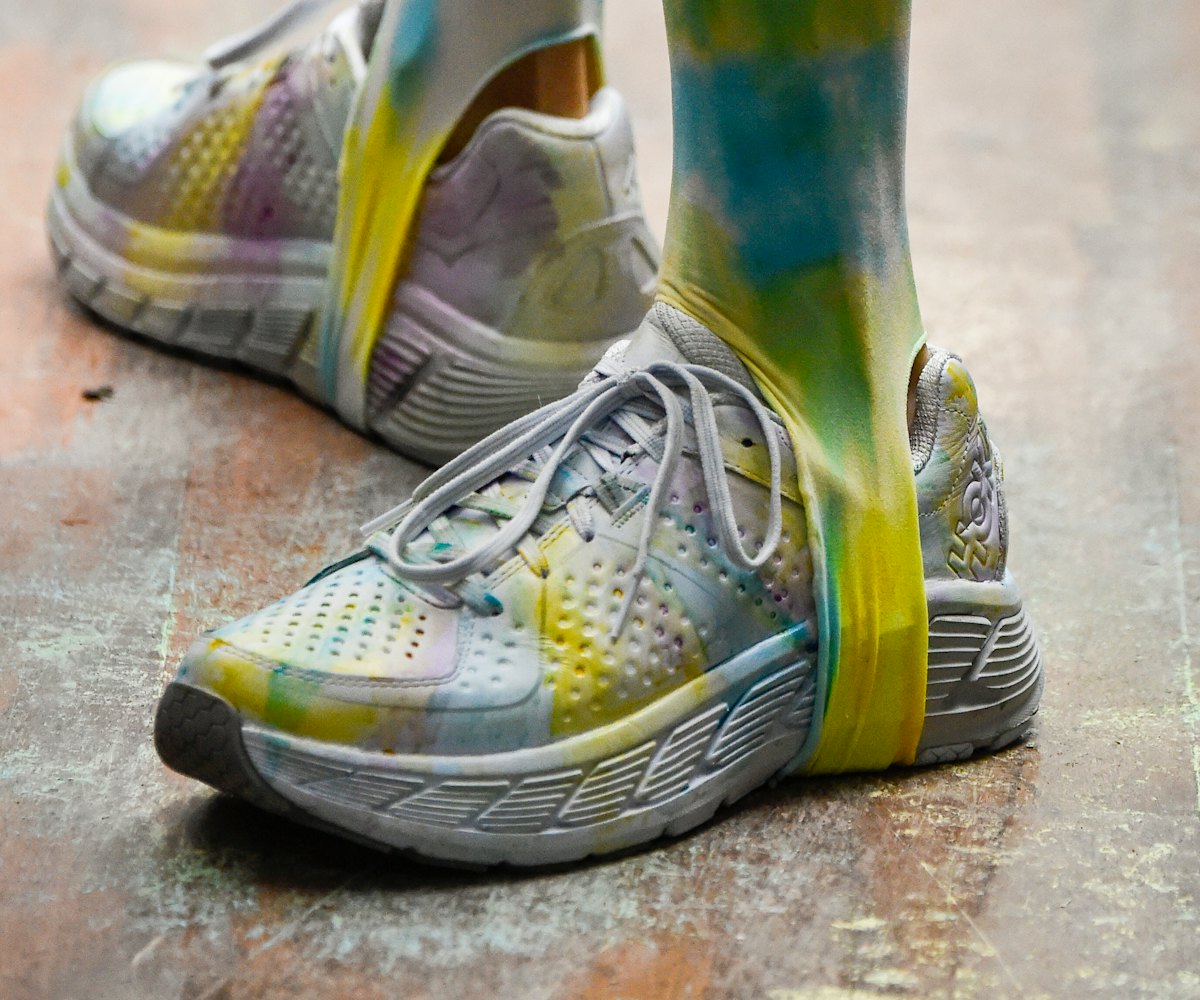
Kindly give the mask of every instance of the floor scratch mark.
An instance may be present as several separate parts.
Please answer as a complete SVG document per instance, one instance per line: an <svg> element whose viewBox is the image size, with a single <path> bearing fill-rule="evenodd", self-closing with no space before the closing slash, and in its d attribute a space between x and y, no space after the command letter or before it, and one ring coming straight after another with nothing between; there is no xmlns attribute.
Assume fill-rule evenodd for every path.
<svg viewBox="0 0 1200 1000"><path fill-rule="evenodd" d="M248 952L242 962L243 965L257 958L274 947L293 933L306 919L326 905L332 898L343 892L356 880L360 877L360 873L353 873L337 885L319 897L294 918L285 922L278 931L265 941ZM197 1000L213 1000L233 979L235 972L230 972L213 983Z"/></svg>
<svg viewBox="0 0 1200 1000"><path fill-rule="evenodd" d="M1177 455L1174 445L1169 445L1167 449L1168 467L1173 471L1170 478L1171 490L1171 527L1175 545L1176 580L1179 621L1179 641L1182 647L1181 668L1186 705L1185 719L1191 738L1191 762L1197 797L1196 810L1200 815L1200 701L1195 678L1187 606L1187 591L1186 556L1182 538L1183 529Z"/></svg>
<svg viewBox="0 0 1200 1000"><path fill-rule="evenodd" d="M251 952L250 957L255 958L274 947L291 934L309 917L321 909L334 897L343 892L356 880L360 877L360 873L353 873L329 891L320 896L292 920L286 923L274 934Z"/></svg>
<svg viewBox="0 0 1200 1000"><path fill-rule="evenodd" d="M1004 959L996 945L966 911L960 906L951 889L938 878L933 866L921 860L920 866L936 887L944 896L947 902L956 914L964 920L997 963L1016 990L1018 995L1025 996L1025 991L1012 969Z"/></svg>
<svg viewBox="0 0 1200 1000"><path fill-rule="evenodd" d="M134 955L130 963L131 967L136 969L146 961L153 954L166 938L166 934L159 934L154 937L141 949Z"/></svg>

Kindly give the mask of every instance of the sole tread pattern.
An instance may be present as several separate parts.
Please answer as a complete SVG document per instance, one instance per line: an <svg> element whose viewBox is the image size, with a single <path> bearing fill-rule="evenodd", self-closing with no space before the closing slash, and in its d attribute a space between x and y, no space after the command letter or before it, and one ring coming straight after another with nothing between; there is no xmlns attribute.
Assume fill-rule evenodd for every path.
<svg viewBox="0 0 1200 1000"><path fill-rule="evenodd" d="M155 721L155 747L162 761L176 771L201 781L219 790L241 798L274 812L291 812L291 806L264 783L247 758L243 745L240 716L224 701L203 691L174 682L159 703Z"/></svg>
<svg viewBox="0 0 1200 1000"><path fill-rule="evenodd" d="M997 749L997 739L1014 742L1025 732L1041 698L1043 666L1035 631L1028 613L1019 605L998 618L957 614L934 616L930 623L929 650L925 729L916 764L925 765L965 759L977 753Z"/></svg>

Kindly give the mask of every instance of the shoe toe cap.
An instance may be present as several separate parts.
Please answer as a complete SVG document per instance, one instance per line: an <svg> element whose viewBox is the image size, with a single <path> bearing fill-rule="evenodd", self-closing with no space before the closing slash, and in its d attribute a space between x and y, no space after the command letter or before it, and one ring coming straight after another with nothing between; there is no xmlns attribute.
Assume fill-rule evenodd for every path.
<svg viewBox="0 0 1200 1000"><path fill-rule="evenodd" d="M369 745L385 720L421 706L432 691L454 674L457 654L458 615L423 604L384 573L373 560L363 560L320 579L287 598L199 638L186 655L177 674L180 681L209 691L229 702L242 715L296 735L354 745Z"/></svg>
<svg viewBox="0 0 1200 1000"><path fill-rule="evenodd" d="M71 132L71 144L76 166L93 183L103 174L121 167L126 174L135 174L147 165L172 138L174 113L187 98L187 85L198 77L198 69L189 63L154 60L120 63L102 74L88 89L76 115Z"/></svg>
<svg viewBox="0 0 1200 1000"><path fill-rule="evenodd" d="M214 694L226 701L244 718L262 723L292 735L353 746L369 744L379 725L380 711L371 704L347 700L327 690L320 679L297 671L282 663L244 649L210 633L196 641L181 663L177 677L178 681Z"/></svg>

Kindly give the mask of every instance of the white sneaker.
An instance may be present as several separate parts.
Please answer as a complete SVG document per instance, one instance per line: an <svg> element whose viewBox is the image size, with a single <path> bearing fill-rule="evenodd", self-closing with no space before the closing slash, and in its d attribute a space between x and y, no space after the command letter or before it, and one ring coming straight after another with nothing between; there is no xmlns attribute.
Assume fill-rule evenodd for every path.
<svg viewBox="0 0 1200 1000"><path fill-rule="evenodd" d="M804 763L823 724L810 554L790 439L732 352L701 325L661 304L632 343L613 350L577 394L509 426L435 475L402 507L375 525L366 550L331 568L293 596L199 639L158 707L155 743L168 766L275 811L379 845L455 862L545 865L623 849L701 824L723 804ZM1036 638L1006 563L1008 540L1000 467L981 419L971 379L958 358L934 351L921 377L913 449L930 620L926 716L916 764L955 760L1008 745L1026 735L1039 703L1043 671Z"/></svg>
<svg viewBox="0 0 1200 1000"><path fill-rule="evenodd" d="M343 136L373 45L383 0L367 0L339 16L313 44L280 57L214 66L146 60L117 66L92 84L66 140L49 209L49 232L60 275L74 298L115 325L166 344L288 379L306 395L326 405L315 370L318 311L324 299L338 203L338 168ZM387 326L376 343L366 381L366 411L361 426L404 453L429 461L442 461L524 413L572 391L609 344L638 325L653 292L659 257L641 211L629 118L618 93L605 87L581 121L510 109L488 117L461 155L432 172Z"/></svg>

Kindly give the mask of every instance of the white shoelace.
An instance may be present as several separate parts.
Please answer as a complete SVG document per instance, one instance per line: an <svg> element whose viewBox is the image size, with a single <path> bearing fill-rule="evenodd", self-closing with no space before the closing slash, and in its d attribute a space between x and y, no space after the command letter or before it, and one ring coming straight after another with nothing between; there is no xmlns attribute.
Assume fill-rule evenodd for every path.
<svg viewBox="0 0 1200 1000"><path fill-rule="evenodd" d="M203 57L212 68L217 69L247 59L336 4L346 0L291 0L277 12L257 26L244 32L233 35L215 44L206 50Z"/></svg>
<svg viewBox="0 0 1200 1000"><path fill-rule="evenodd" d="M584 384L576 393L508 425L462 454L418 486L411 499L363 527L366 536L394 526L381 552L397 576L436 592L460 586L459 598L479 606L461 587L472 576L485 571L518 549L541 515L555 477L575 448L612 450L600 431L610 420L659 461L649 494L636 557L613 635L624 627L646 569L652 540L684 443L684 428L689 422L694 428L706 495L715 519L721 545L736 567L749 571L760 569L776 551L782 533L780 448L772 415L749 390L723 373L698 365L659 362L638 370L599 371L609 377ZM759 423L769 455L770 489L766 533L757 553L751 554L742 544L720 442L720 434L710 387L728 394L751 411ZM483 510L506 523L484 543L450 559L411 561L406 550L432 525L455 507ZM520 466L528 457L552 446L553 450L536 475L521 504L509 510L476 492ZM645 435L647 404L662 411L666 434L652 440ZM499 601L484 593L481 606L499 614ZM687 406L675 389L687 392Z"/></svg>

